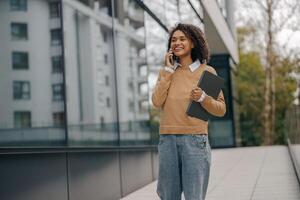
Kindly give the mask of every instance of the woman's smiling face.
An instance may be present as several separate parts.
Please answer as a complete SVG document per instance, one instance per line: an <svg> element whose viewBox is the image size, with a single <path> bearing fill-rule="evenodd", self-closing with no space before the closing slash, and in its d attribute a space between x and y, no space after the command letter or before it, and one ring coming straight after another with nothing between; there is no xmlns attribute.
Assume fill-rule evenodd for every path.
<svg viewBox="0 0 300 200"><path fill-rule="evenodd" d="M191 40L187 37L186 36L182 31L178 30L174 32L171 39L171 43L170 45L172 50L174 54L178 57L186 56L190 54L192 49L194 46Z"/></svg>

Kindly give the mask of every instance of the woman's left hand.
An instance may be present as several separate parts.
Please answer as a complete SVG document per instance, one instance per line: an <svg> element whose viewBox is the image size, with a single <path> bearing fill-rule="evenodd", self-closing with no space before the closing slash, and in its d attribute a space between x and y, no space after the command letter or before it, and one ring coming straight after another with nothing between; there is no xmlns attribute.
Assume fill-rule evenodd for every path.
<svg viewBox="0 0 300 200"><path fill-rule="evenodd" d="M201 95L202 95L202 89L198 87L196 88L195 88L191 91L190 98L190 99L194 101L198 101L199 100Z"/></svg>

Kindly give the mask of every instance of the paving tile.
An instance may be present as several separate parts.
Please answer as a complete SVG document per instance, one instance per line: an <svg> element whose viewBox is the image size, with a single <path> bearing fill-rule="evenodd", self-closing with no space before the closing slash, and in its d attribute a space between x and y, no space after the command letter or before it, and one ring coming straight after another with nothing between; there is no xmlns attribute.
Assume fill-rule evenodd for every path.
<svg viewBox="0 0 300 200"><path fill-rule="evenodd" d="M249 147L212 150L212 161L210 179L206 200L289 200L300 200L300 187L295 174L286 146L268 146L266 147ZM156 181L121 199L122 200L159 200L159 199L155 191L157 183Z"/></svg>

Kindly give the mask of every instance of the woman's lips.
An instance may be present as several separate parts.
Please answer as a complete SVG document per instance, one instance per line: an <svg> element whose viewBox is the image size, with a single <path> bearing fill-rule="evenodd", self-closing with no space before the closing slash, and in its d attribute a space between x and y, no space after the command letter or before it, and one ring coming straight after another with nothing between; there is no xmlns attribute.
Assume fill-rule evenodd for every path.
<svg viewBox="0 0 300 200"><path fill-rule="evenodd" d="M174 52L178 52L182 50L184 48L174 48L173 52L174 50Z"/></svg>

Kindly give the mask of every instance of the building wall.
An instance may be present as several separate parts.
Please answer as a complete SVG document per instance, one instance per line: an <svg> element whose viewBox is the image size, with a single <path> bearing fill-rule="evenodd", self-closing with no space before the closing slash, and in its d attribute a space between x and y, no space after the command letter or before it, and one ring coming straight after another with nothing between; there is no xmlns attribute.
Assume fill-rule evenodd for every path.
<svg viewBox="0 0 300 200"><path fill-rule="evenodd" d="M145 150L125 151L85 152L46 153L14 154L0 154L0 164L0 193L1 199L10 200L38 200L42 199L49 200L57 199L62 200L80 200L84 199L93 200L116 200L153 181L157 174L156 168L157 163L154 162L153 157L157 154L156 150L144 149Z"/></svg>
<svg viewBox="0 0 300 200"><path fill-rule="evenodd" d="M219 65L214 65L224 71L228 79L230 79L230 59L237 61L234 52L234 39L225 37L230 29L215 2L193 0L167 1L155 0L151 1L107 0L96 1L90 0L63 0L62 13L59 18L49 18L50 0L27 0L27 11L10 11L9 1L0 1L0 26L0 46L6 46L0 49L0 95L3 99L0 104L0 196L4 199L105 199L117 199L157 179L158 161L156 148L158 135L158 131L150 125L149 115L150 103L149 99L166 51L167 31L179 21L193 23L204 30L212 43L212 57L222 53L226 59ZM214 128L209 135L216 146L234 146L234 117L228 114L227 119L213 122ZM31 100L12 101L13 89L12 81L16 79L25 79L31 82ZM13 49L29 51L29 70L12 70L11 53ZM15 20L28 23L28 41L11 41L10 23ZM32 112L31 126L14 127L13 111L23 108ZM52 73L51 56L63 55L63 69L61 73ZM64 97L58 101L53 101L52 85L56 83L64 84ZM51 30L62 27L62 34L63 45L51 45ZM57 125L53 116L54 112L60 112L64 115ZM231 113L234 108L230 102L232 88L228 90L228 107ZM217 13L219 23L214 23L217 18L211 19L209 13Z"/></svg>
<svg viewBox="0 0 300 200"><path fill-rule="evenodd" d="M53 102L51 84L62 82L62 74L53 76L51 72L51 56L59 54L61 50L59 46L54 47L50 45L50 30L59 27L60 23L59 19L50 19L48 14L49 10L47 1L32 0L28 4L28 12L22 12L10 11L9 5L9 1L0 1L0 8L1 10L0 17L1 22L0 39L1 46L6 48L1 48L0 58L0 72L1 76L0 83L1 84L0 93L3 98L0 103L0 108L1 112L0 119L0 128L14 128L13 115L14 111L21 111L26 110L31 111L32 126L49 126L53 125L52 113L55 112L63 111L63 106L62 102ZM13 100L13 81L30 81L30 91L31 95L29 100ZM16 70L12 69L12 51L23 51L28 52L29 58L29 70ZM28 40L20 41L11 39L11 23L27 23L28 35Z"/></svg>

